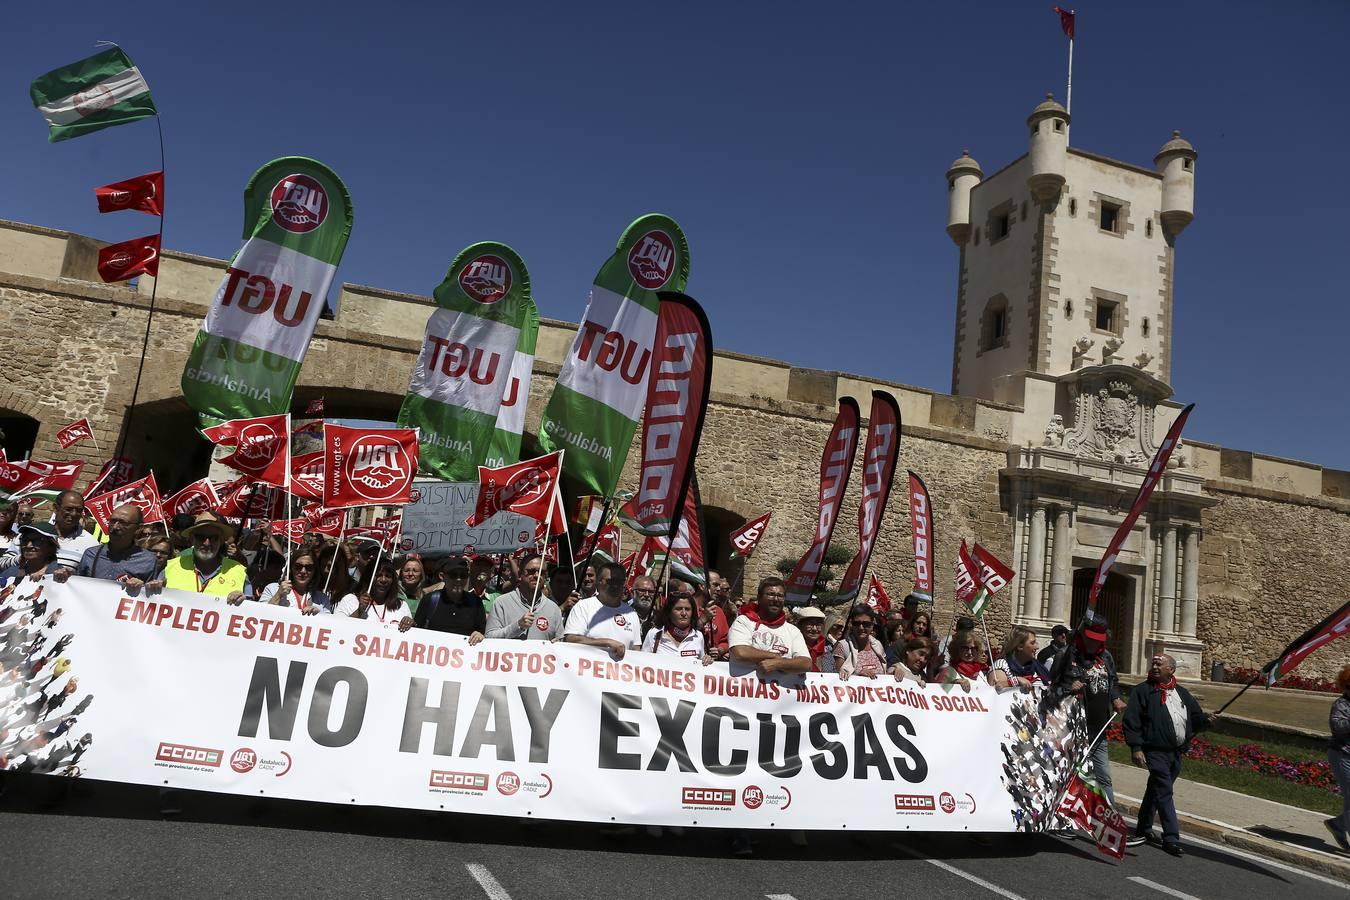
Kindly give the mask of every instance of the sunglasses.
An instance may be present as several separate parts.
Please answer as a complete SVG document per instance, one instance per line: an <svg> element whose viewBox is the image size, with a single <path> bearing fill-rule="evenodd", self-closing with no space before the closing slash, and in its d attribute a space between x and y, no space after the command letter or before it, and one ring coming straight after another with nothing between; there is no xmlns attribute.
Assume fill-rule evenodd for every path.
<svg viewBox="0 0 1350 900"><path fill-rule="evenodd" d="M854 627L863 628L873 628L875 627L873 622L868 620L859 620L851 623Z"/></svg>
<svg viewBox="0 0 1350 900"><path fill-rule="evenodd" d="M313 571L316 567L312 564L306 564L296 563L292 565L292 569L298 571Z"/></svg>

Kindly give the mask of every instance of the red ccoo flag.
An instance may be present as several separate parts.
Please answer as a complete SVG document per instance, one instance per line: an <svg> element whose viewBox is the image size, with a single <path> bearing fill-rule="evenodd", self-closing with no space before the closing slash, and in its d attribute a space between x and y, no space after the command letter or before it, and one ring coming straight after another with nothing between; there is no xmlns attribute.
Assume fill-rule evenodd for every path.
<svg viewBox="0 0 1350 900"><path fill-rule="evenodd" d="M245 419L230 420L201 430L207 439L218 445L235 447L235 452L221 459L220 462L250 476L255 480L267 484L284 487L289 483L286 464L289 435L288 416L283 414Z"/></svg>
<svg viewBox="0 0 1350 900"><path fill-rule="evenodd" d="M1062 29L1065 35L1071 40L1075 38L1075 22L1076 12L1072 10L1067 10L1055 5L1053 9L1059 16Z"/></svg>
<svg viewBox="0 0 1350 900"><path fill-rule="evenodd" d="M501 510L509 510L532 518L541 523L551 522L553 534L564 533L566 526L558 498L561 450L537 458L498 468L479 467L479 493L475 510L466 520L468 527L475 527Z"/></svg>
<svg viewBox="0 0 1350 900"><path fill-rule="evenodd" d="M370 429L324 424L324 486L322 502L326 508L334 509L373 505L399 505L411 502L412 483L418 468L419 447L416 429Z"/></svg>
<svg viewBox="0 0 1350 900"><path fill-rule="evenodd" d="M136 210L159 216L163 215L163 172L159 171L95 188L99 211L105 213L123 210Z"/></svg>
<svg viewBox="0 0 1350 900"><path fill-rule="evenodd" d="M881 616L883 620L889 615L892 604L889 596L879 578L874 574L870 574L869 588L865 600L867 606L871 608Z"/></svg>
<svg viewBox="0 0 1350 900"><path fill-rule="evenodd" d="M111 282L127 280L143 274L157 276L160 251L160 235L148 236L108 245L98 251L97 271L104 282Z"/></svg>
<svg viewBox="0 0 1350 900"><path fill-rule="evenodd" d="M771 511L747 523L729 535L729 539L733 547L733 556L747 557L754 549L765 533L773 511Z"/></svg>
<svg viewBox="0 0 1350 900"><path fill-rule="evenodd" d="M1350 602L1348 602L1288 645L1280 657L1265 665L1261 671L1267 675L1267 686L1271 687L1281 678L1287 675L1311 653L1340 637L1350 634Z"/></svg>
<svg viewBox="0 0 1350 900"><path fill-rule="evenodd" d="M87 438L92 438L92 429L86 417L63 427L57 434L58 441L62 449L66 449Z"/></svg>

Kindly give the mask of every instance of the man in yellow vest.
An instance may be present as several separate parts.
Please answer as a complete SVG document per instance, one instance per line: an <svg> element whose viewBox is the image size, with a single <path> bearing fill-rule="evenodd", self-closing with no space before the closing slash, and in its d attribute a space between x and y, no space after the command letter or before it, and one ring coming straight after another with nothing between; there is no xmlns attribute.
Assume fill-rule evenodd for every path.
<svg viewBox="0 0 1350 900"><path fill-rule="evenodd" d="M247 566L223 555L224 544L232 535L232 529L213 511L203 511L197 515L193 525L183 531L183 535L191 540L192 546L168 562L164 574L164 587L223 597L230 603L237 603L242 600Z"/></svg>

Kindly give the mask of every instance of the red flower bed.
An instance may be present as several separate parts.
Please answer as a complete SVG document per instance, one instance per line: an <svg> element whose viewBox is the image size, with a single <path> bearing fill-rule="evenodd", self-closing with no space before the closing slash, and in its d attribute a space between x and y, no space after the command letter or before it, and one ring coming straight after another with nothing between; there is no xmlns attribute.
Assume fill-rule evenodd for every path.
<svg viewBox="0 0 1350 900"><path fill-rule="evenodd" d="M1308 677L1292 674L1277 681L1274 686L1282 688L1331 693L1336 694L1340 692L1334 683L1313 677ZM1259 670L1247 668L1236 668L1225 672L1225 682L1230 683L1246 684L1257 677Z"/></svg>
<svg viewBox="0 0 1350 900"><path fill-rule="evenodd" d="M1244 744L1234 747L1213 744L1201 736L1193 739L1186 757L1225 767L1245 770L1280 778L1296 783L1320 788L1333 793L1340 793L1327 761L1293 761L1267 752L1255 744ZM1108 740L1119 743L1124 743L1123 730L1120 725L1114 724L1107 732Z"/></svg>

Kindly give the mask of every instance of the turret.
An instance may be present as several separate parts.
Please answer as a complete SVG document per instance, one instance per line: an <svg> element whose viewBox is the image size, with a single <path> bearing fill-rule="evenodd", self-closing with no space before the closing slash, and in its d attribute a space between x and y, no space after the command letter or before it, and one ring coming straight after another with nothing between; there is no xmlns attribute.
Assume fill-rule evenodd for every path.
<svg viewBox="0 0 1350 900"><path fill-rule="evenodd" d="M1192 145L1180 137L1179 131L1174 131L1171 140L1164 144L1154 159L1156 169L1163 177L1162 202L1160 217L1163 231L1170 243L1193 220L1194 173L1197 154Z"/></svg>
<svg viewBox="0 0 1350 900"><path fill-rule="evenodd" d="M958 246L964 245L970 237L970 199L972 188L981 181L983 174L981 167L969 154L967 150L963 150L962 156L952 163L946 173L949 197L947 233Z"/></svg>
<svg viewBox="0 0 1350 900"><path fill-rule="evenodd" d="M1034 109L1027 121L1030 133L1030 154L1031 173L1027 184L1038 201L1051 201L1057 197L1066 181L1065 172L1070 116L1063 106L1053 99L1053 95L1047 94L1045 100Z"/></svg>

